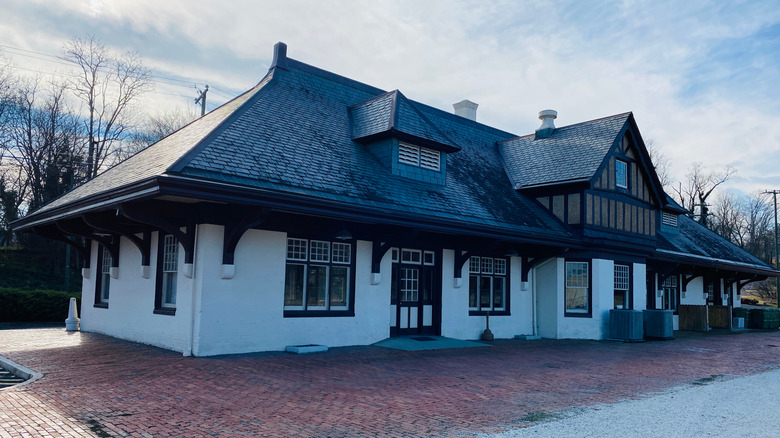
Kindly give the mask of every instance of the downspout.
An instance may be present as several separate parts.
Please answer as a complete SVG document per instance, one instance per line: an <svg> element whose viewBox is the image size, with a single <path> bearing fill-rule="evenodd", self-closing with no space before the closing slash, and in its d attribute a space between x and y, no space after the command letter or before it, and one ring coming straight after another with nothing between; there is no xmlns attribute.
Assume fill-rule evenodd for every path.
<svg viewBox="0 0 780 438"><path fill-rule="evenodd" d="M197 277L196 272L197 272L196 265L199 236L199 227L196 223L195 239L193 247L193 259L192 276L191 280L192 284L191 299L191 312L189 320L189 332L187 348L184 352L185 357L193 356L194 341L195 335L195 319L198 313L196 306L200 305L198 293Z"/></svg>
<svg viewBox="0 0 780 438"><path fill-rule="evenodd" d="M536 270L532 269L532 298L532 336L538 336L537 317L537 310L538 306L537 297L537 287Z"/></svg>

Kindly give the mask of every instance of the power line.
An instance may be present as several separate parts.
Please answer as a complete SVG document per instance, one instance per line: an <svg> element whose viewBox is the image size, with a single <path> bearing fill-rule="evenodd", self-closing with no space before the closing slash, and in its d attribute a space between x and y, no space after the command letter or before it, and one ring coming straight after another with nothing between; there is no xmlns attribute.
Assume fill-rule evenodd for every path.
<svg viewBox="0 0 780 438"><path fill-rule="evenodd" d="M0 48L11 49L9 50L26 53L17 53L11 52L11 54L58 64L72 67L73 63L68 62L57 56L41 52L19 48L11 46L0 44ZM168 76L156 72L149 75L153 78L152 82L176 86L186 87L197 86L198 83L203 83L203 81L199 81L192 78L181 79ZM211 86L211 90L216 92L226 98L231 99L235 97L236 93L230 93ZM13 66L17 68L38 73L44 73L44 72L32 70L26 68ZM56 73L48 73L46 74L63 75ZM75 74L70 77L78 77ZM46 58L38 57L41 56Z"/></svg>

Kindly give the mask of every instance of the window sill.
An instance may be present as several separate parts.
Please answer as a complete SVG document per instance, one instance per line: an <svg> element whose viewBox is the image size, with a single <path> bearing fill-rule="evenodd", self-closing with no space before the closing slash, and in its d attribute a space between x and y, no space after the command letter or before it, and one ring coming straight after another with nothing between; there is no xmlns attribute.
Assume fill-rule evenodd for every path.
<svg viewBox="0 0 780 438"><path fill-rule="evenodd" d="M93 307L98 308L102 308L106 309L109 307L108 304L108 303L101 302L99 303L95 303Z"/></svg>
<svg viewBox="0 0 780 438"><path fill-rule="evenodd" d="M488 314L488 312L490 316L511 316L511 312L507 310L495 311L473 310L469 310L469 316L484 316Z"/></svg>
<svg viewBox="0 0 780 438"><path fill-rule="evenodd" d="M590 312L581 313L571 312L564 312L564 317L585 318L592 318L592 313Z"/></svg>
<svg viewBox="0 0 780 438"><path fill-rule="evenodd" d="M306 317L310 318L323 317L354 317L354 311L348 310L337 311L317 310L285 310L283 316L286 318L291 318Z"/></svg>
<svg viewBox="0 0 780 438"><path fill-rule="evenodd" d="M176 308L155 308L153 312L153 314L174 316L176 312Z"/></svg>

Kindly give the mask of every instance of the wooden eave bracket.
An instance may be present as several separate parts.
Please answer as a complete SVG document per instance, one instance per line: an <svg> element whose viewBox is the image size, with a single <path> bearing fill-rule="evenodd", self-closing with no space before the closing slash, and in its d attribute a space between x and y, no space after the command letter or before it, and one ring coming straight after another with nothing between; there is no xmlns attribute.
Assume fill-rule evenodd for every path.
<svg viewBox="0 0 780 438"><path fill-rule="evenodd" d="M194 214L186 214L186 222L185 231L182 231L179 226L167 219L156 215L145 209L135 206L123 205L118 209L122 215L131 220L144 224L150 225L174 236L185 250L185 261L183 273L186 277L191 278L193 274L193 269L195 236L196 228L194 212L188 212Z"/></svg>
<svg viewBox="0 0 780 438"><path fill-rule="evenodd" d="M119 255L120 235L112 233L107 236L97 234L91 226L83 222L83 219L79 219L83 225L82 226L72 223L56 222L56 225L63 233L78 236L97 241L108 250L112 257L112 268L118 268L119 264Z"/></svg>
<svg viewBox="0 0 780 438"><path fill-rule="evenodd" d="M78 251L82 259L82 275L87 274L85 278L89 278L90 258L90 252L91 242L88 237L84 243L67 237L67 234L55 226L56 227L37 227L33 229L34 233L47 238L63 242L71 246Z"/></svg>
<svg viewBox="0 0 780 438"><path fill-rule="evenodd" d="M140 237L128 227L124 226L120 224L110 223L94 215L82 215L82 220L88 225L98 230L120 235L128 239L138 248L142 255L141 268L141 274L143 278L149 278L150 274L151 234L151 229L145 230Z"/></svg>
<svg viewBox="0 0 780 438"><path fill-rule="evenodd" d="M381 281L381 261L385 254L389 251L392 246L391 242L382 242L376 240L372 242L372 252L371 275L370 284L375 285L379 284Z"/></svg>
<svg viewBox="0 0 780 438"><path fill-rule="evenodd" d="M690 282L694 279L698 277L703 277L703 274L694 273L690 275L683 274L682 279L682 286L681 291L683 292L687 292L687 287Z"/></svg>
<svg viewBox="0 0 780 438"><path fill-rule="evenodd" d="M270 213L270 209L264 208L259 210L244 210L230 215L230 219L224 224L223 251L221 277L223 279L232 279L235 274L235 250L240 239L248 230L261 224L266 221Z"/></svg>

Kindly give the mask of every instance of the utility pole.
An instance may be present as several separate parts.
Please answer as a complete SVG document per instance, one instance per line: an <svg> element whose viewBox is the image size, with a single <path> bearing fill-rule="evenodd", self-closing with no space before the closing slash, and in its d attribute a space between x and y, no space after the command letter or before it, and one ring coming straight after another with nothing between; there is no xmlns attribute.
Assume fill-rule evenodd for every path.
<svg viewBox="0 0 780 438"><path fill-rule="evenodd" d="M778 253L778 233L777 200L777 195L780 191L778 190L768 190L763 193L769 193L773 194L774 202L774 223L775 245L775 268L780 271L780 253ZM776 277L776 295L777 307L780 308L780 277Z"/></svg>
<svg viewBox="0 0 780 438"><path fill-rule="evenodd" d="M200 103L201 105L201 116L205 115L206 101L206 95L209 89L209 85L205 85L205 89L204 90L200 92L199 96L194 100L196 104Z"/></svg>

